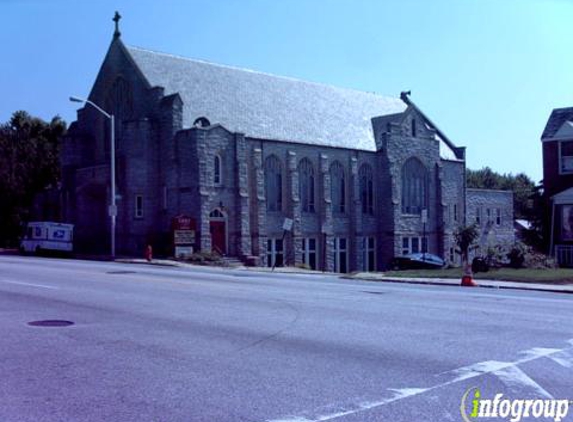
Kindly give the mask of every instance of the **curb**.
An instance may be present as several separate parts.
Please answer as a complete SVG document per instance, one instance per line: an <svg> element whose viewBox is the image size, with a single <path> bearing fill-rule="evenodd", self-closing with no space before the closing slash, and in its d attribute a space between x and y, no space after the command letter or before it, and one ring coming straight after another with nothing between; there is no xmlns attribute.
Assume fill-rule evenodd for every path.
<svg viewBox="0 0 573 422"><path fill-rule="evenodd" d="M167 262L154 262L153 260L149 262L147 261L136 261L128 259L117 259L112 262L114 262L126 264L130 264L149 265L153 266L172 267L185 267L175 262L171 263Z"/></svg>
<svg viewBox="0 0 573 422"><path fill-rule="evenodd" d="M466 287L457 282L440 282L405 279L389 278L379 279L355 277L340 277L344 279L377 282L383 282L407 284L426 285L456 287ZM502 284L496 285L480 284L478 280L473 280L479 284L475 287L482 288L516 290L537 291L554 293L573 294L573 288L570 290L562 290L549 287L547 288L533 287L525 285L521 286L508 285ZM498 282L503 284L503 281Z"/></svg>

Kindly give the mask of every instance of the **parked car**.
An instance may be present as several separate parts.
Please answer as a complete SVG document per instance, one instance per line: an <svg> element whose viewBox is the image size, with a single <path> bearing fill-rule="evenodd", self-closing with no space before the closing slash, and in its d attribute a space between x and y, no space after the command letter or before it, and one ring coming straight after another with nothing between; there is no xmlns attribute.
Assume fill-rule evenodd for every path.
<svg viewBox="0 0 573 422"><path fill-rule="evenodd" d="M436 255L428 253L414 253L394 258L392 265L392 268L397 269L437 269L441 268L445 266L445 262L443 259Z"/></svg>
<svg viewBox="0 0 573 422"><path fill-rule="evenodd" d="M34 253L39 254L43 252L51 252L70 253L73 249L73 225L53 222L28 222L25 233L20 245L20 249L22 253Z"/></svg>

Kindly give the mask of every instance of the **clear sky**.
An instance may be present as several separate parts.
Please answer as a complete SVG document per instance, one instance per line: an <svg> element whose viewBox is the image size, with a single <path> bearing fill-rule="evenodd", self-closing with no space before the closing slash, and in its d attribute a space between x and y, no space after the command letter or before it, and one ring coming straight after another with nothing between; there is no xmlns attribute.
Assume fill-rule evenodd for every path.
<svg viewBox="0 0 573 422"><path fill-rule="evenodd" d="M184 56L393 96L404 90L412 90L412 99L456 144L468 147L468 167L475 169L488 166L499 172L524 172L538 182L542 177L540 136L552 108L573 106L573 0L216 0L204 1L97 0L0 0L0 98L0 122L6 122L14 111L22 109L47 120L59 113L68 123L75 119L76 104L68 102L69 95L87 96L112 38L114 10L120 11L122 39L126 44Z"/></svg>

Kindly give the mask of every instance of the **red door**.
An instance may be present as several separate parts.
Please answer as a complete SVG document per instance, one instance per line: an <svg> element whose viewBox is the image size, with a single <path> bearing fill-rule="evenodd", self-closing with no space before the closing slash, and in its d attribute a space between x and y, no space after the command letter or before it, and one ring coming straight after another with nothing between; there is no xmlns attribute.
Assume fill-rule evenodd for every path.
<svg viewBox="0 0 573 422"><path fill-rule="evenodd" d="M212 250L220 254L226 254L226 244L225 225L225 221L210 221L210 229L212 244Z"/></svg>

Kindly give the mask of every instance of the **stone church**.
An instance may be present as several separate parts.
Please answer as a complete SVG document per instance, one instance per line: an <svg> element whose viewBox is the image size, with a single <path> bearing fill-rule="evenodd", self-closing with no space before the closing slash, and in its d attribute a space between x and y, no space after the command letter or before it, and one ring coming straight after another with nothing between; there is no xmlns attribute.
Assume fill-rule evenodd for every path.
<svg viewBox="0 0 573 422"><path fill-rule="evenodd" d="M455 262L453 231L466 222L471 197L476 196L495 229L513 238L512 194L503 196L490 208L488 191L470 192L465 186L465 148L456 146L404 93L394 98L171 55L124 45L116 23L116 31L88 99L115 117L117 202L117 253L141 256L147 243L157 252L172 256L172 220L182 214L196 221L195 250L214 251L227 256L257 261L264 266L305 264L316 269L341 272L384 270L395 256L424 250ZM63 162L63 184L66 220L76 224L75 245L78 250L104 253L109 250L110 148L110 121L88 104L79 110L64 141ZM292 227L283 231L285 219L292 219Z"/></svg>

